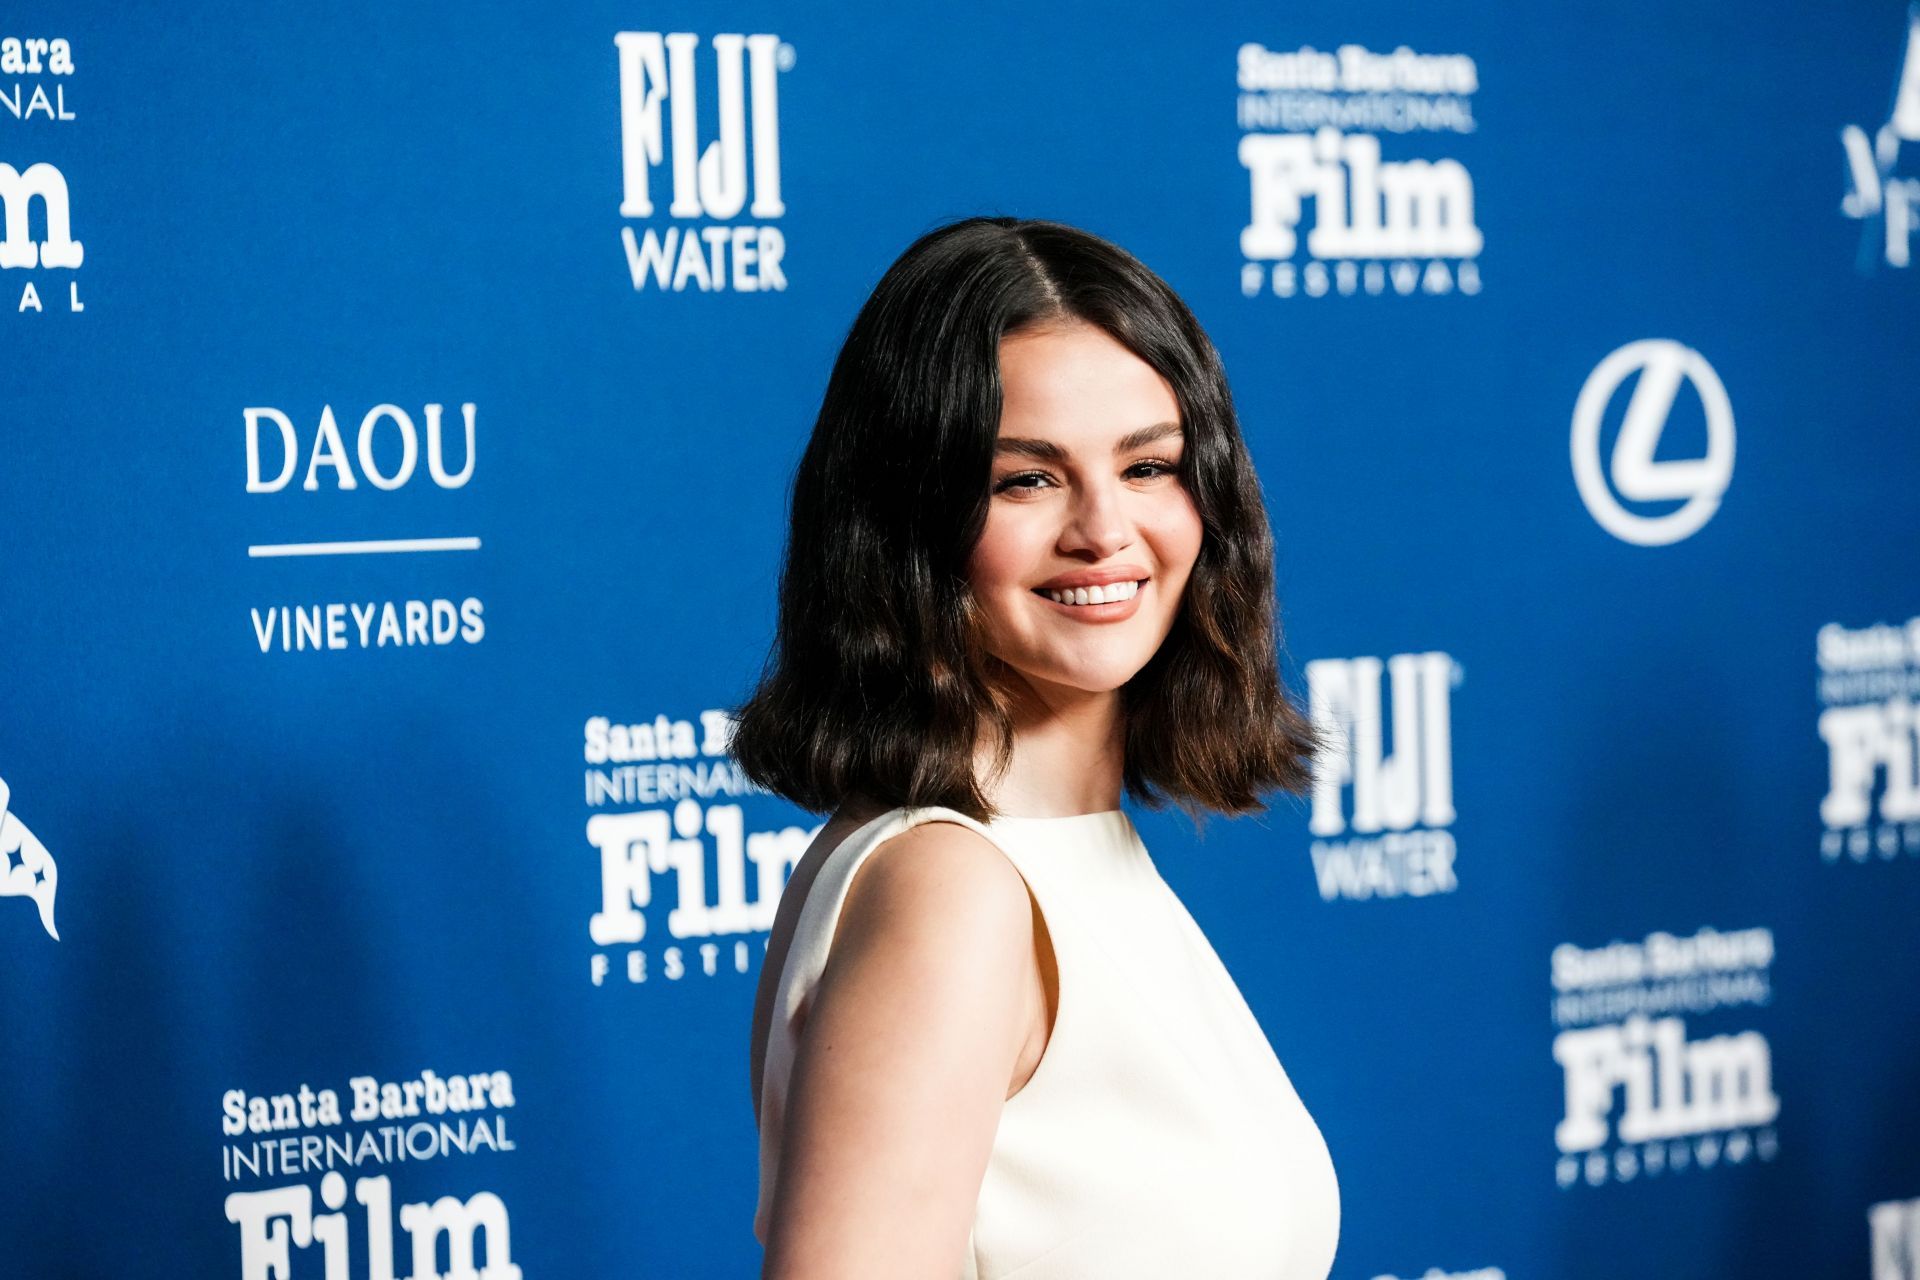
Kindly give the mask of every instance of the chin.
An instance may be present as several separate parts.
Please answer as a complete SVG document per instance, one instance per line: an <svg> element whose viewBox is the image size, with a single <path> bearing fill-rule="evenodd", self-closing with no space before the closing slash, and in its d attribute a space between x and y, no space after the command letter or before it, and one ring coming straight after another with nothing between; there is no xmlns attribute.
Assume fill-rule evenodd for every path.
<svg viewBox="0 0 1920 1280"><path fill-rule="evenodd" d="M1096 669L1081 667L1043 671L1023 670L1022 674L1035 684L1075 690L1086 693L1109 693L1121 689L1143 668L1144 662L1139 664L1107 666Z"/></svg>

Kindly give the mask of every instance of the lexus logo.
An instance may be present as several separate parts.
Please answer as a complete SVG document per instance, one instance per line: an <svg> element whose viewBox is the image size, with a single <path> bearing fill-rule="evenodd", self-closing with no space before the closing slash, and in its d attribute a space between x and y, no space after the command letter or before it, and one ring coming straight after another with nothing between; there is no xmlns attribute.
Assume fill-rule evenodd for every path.
<svg viewBox="0 0 1920 1280"><path fill-rule="evenodd" d="M1669 545L1694 534L1714 515L1731 480L1735 444L1733 416L1726 390L1714 370L1698 352L1671 340L1649 339L1632 342L1609 354L1593 371L1579 393L1573 416L1571 440L1572 467L1579 494L1597 523L1622 541L1645 546ZM1706 456L1657 462L1654 456L1670 419L1683 381L1691 383L1705 413ZM1632 379L1632 388L1610 457L1601 458L1601 432L1604 417L1619 388ZM1642 515L1628 509L1622 499L1638 503L1684 500L1680 508L1661 515Z"/></svg>

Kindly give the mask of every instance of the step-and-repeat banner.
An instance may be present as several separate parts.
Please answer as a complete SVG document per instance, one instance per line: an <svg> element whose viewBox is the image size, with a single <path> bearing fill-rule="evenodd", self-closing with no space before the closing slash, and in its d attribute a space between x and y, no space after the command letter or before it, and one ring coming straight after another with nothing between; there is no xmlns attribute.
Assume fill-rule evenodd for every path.
<svg viewBox="0 0 1920 1280"><path fill-rule="evenodd" d="M1137 812L1145 841L1236 977L1329 1142L1343 1191L1339 1278L1920 1277L1920 196L1920 13L1900 3L1446 7L1410 3L970 6L680 4L85 7L28 0L0 20L0 1238L10 1275L308 1280L752 1276L759 1266L747 1027L777 897L820 819L748 785L728 755L730 723L769 645L788 486L841 338L883 268L919 233L975 212L1067 220L1133 250L1187 298L1223 353L1278 536L1284 672L1336 737L1311 793L1198 832L1176 812Z"/></svg>

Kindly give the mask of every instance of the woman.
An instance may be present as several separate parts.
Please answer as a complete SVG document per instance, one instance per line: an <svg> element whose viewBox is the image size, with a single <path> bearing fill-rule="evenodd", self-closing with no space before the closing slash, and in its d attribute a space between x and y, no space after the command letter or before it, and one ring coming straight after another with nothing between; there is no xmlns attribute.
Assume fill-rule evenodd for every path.
<svg viewBox="0 0 1920 1280"><path fill-rule="evenodd" d="M1324 1280L1338 1235L1338 1193L1326 1147L1231 978L1149 858L1119 800L1233 814L1260 811L1262 792L1306 790L1315 732L1283 694L1276 669L1270 532L1217 355L1184 303L1143 264L1107 241L1057 223L974 217L925 234L891 267L862 309L838 358L794 485L776 644L758 689L739 711L732 752L749 777L808 810L833 814L796 867L779 905L756 1002L750 1067L762 1148L755 1232L766 1246L765 1278L1275 1277Z"/></svg>

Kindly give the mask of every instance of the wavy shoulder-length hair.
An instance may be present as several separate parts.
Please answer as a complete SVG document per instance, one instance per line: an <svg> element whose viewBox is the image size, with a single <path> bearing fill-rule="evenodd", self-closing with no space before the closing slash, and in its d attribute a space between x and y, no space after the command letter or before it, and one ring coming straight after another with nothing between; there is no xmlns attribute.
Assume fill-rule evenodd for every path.
<svg viewBox="0 0 1920 1280"><path fill-rule="evenodd" d="M1165 378L1176 396L1187 443L1179 470L1204 527L1182 606L1161 648L1123 688L1125 791L1150 809L1174 801L1199 824L1205 811L1239 815L1263 809L1263 792L1305 793L1320 738L1311 720L1286 697L1278 671L1271 532L1218 353L1186 305L1161 278L1122 248L1070 225L1004 217L969 217L918 238L886 272L857 316L832 370L816 422L793 482L775 640L753 694L738 708L730 752L750 779L812 812L828 812L854 796L897 806L947 806L983 822L996 814L975 767L976 744L992 734L996 776L1010 761L1014 730L1002 664L983 649L981 616L965 571L988 514L991 466L1002 408L999 342L1022 331L1076 320L1098 326Z"/></svg>

